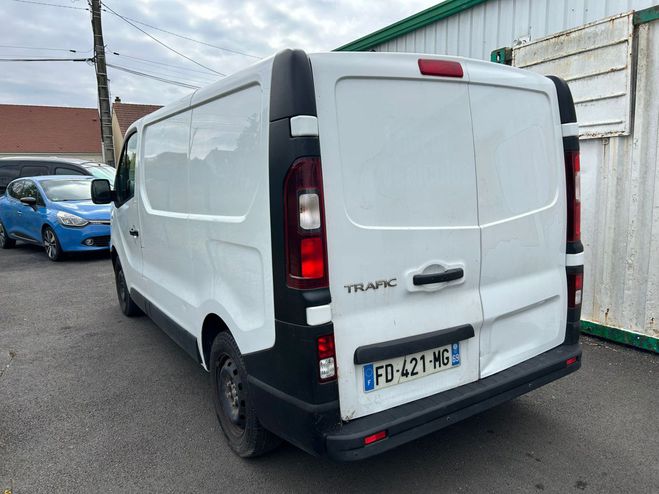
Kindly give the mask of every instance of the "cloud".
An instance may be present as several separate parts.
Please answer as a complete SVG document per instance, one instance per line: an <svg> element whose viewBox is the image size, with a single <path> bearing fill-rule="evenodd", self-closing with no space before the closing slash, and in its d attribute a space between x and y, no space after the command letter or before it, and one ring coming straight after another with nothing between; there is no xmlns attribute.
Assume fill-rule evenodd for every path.
<svg viewBox="0 0 659 494"><path fill-rule="evenodd" d="M352 0L281 0L273 1L251 0L240 2L225 0L107 0L107 6L124 16L170 31L236 51L266 57L281 49L293 47L310 51L328 51L437 3L431 0L382 1ZM0 57L90 57L92 45L90 12L7 1L0 3L0 16L3 20L3 29L0 33ZM17 63L0 62L0 103L36 104L95 107L97 102L94 68L83 62ZM103 14L103 29L109 63L192 85L203 86L216 80L220 77L163 47L121 19L107 11ZM119 95L124 102L165 104L188 94L191 90L108 68L112 98ZM204 65L222 73L231 74L253 63L255 59L186 40L136 23L140 27L171 47ZM43 0L75 7L87 7L86 0ZM33 50L6 47L9 45L50 49ZM75 54L64 50L78 50Z"/></svg>

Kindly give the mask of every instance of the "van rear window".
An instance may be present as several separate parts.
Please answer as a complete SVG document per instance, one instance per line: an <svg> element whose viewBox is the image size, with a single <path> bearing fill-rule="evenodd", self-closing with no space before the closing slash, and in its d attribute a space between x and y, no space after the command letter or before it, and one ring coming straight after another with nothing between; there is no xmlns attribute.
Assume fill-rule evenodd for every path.
<svg viewBox="0 0 659 494"><path fill-rule="evenodd" d="M343 191L346 211L354 223L368 227L412 227L477 226L476 203L476 184L471 120L467 87L466 83L416 80L347 78L339 81L336 87L337 115Z"/></svg>

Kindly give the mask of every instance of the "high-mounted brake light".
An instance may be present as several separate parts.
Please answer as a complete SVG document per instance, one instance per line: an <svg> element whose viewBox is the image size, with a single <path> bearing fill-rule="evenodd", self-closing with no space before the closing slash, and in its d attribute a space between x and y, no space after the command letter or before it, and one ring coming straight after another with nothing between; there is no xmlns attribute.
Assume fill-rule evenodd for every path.
<svg viewBox="0 0 659 494"><path fill-rule="evenodd" d="M459 62L443 60L427 59L418 59L418 64L421 74L426 75L448 77L463 78L463 68Z"/></svg>
<svg viewBox="0 0 659 494"><path fill-rule="evenodd" d="M327 288L328 283L326 242L321 164L319 157L304 157L295 161L287 174L284 187L285 207L285 235L287 262L287 283L289 287L299 289Z"/></svg>
<svg viewBox="0 0 659 494"><path fill-rule="evenodd" d="M575 151L565 151L565 158L566 181L567 201L567 242L576 242L580 240L581 227L580 174L580 165L579 150Z"/></svg>
<svg viewBox="0 0 659 494"><path fill-rule="evenodd" d="M336 361L334 337L333 334L328 334L317 338L317 349L319 368L319 378L322 383L336 378Z"/></svg>

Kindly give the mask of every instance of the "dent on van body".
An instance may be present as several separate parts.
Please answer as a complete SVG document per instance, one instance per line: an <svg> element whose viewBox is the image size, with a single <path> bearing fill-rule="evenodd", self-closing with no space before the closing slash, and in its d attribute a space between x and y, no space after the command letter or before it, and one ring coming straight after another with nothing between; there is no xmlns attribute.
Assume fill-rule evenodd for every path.
<svg viewBox="0 0 659 494"><path fill-rule="evenodd" d="M565 335L566 315L564 310L566 293L565 267L565 192L562 156L556 151L562 148L560 126L552 109L551 92L555 89L547 79L547 92L518 88L495 87L475 84L470 87L478 181L478 207L481 230L482 261L480 287L484 319L481 335L480 376L486 377L552 348L563 342Z"/></svg>

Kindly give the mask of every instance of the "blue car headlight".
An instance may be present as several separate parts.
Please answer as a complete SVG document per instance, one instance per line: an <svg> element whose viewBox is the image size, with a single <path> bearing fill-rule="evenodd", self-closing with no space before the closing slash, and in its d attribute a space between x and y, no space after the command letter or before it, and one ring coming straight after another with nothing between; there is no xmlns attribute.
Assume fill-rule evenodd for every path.
<svg viewBox="0 0 659 494"><path fill-rule="evenodd" d="M57 211L57 218L60 223L65 226L74 227L85 227L90 222L83 218L73 214L61 211Z"/></svg>

